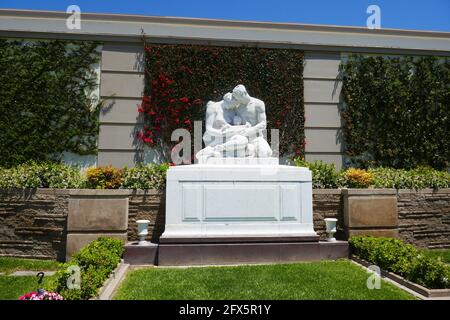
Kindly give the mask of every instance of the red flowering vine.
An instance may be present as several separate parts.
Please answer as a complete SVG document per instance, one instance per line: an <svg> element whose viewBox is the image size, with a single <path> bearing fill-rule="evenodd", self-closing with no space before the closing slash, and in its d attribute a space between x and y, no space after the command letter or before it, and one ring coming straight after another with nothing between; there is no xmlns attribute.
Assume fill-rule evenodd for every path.
<svg viewBox="0 0 450 320"><path fill-rule="evenodd" d="M145 144L163 151L163 155L170 161L170 152L176 143L171 141L172 132L176 129L183 128L193 132L194 121L203 121L207 100L220 101L224 94L238 84L243 82L251 95L265 101L268 120L268 129L275 128L280 130L280 154L289 156L303 155L304 149L303 71L303 52L296 50L222 47L191 45L166 45L145 43L145 93L137 110L143 116L145 125L137 134L137 138Z"/></svg>

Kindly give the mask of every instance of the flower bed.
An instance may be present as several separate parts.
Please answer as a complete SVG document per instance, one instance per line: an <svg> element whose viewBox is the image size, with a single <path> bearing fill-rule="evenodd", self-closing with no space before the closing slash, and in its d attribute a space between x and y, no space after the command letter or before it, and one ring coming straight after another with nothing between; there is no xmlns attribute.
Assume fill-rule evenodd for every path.
<svg viewBox="0 0 450 320"><path fill-rule="evenodd" d="M19 300L64 300L62 296L57 293L53 292L48 292L44 290L39 290L36 292L31 292L24 295L19 298Z"/></svg>

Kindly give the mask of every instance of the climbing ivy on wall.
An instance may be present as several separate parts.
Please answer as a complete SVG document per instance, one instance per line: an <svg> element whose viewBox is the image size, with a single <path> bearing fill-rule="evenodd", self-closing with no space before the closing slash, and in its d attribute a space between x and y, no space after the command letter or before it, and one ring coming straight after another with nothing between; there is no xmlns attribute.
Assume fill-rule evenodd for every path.
<svg viewBox="0 0 450 320"><path fill-rule="evenodd" d="M95 153L98 130L98 113L100 105L91 94L97 87L97 77L92 66L99 62L98 43L87 42L41 41L10 40L0 39L0 166L10 166L30 160L46 160L55 157L65 151L81 154Z"/></svg>
<svg viewBox="0 0 450 320"><path fill-rule="evenodd" d="M420 165L428 165L438 169L447 168L450 164L450 59L446 59L428 56L420 57L389 57L353 55L341 66L343 78L343 88L342 92L344 101L342 114L345 121L344 130L347 153L353 163L362 166L387 166L399 168L411 168Z"/></svg>
<svg viewBox="0 0 450 320"><path fill-rule="evenodd" d="M171 134L174 129L185 128L193 133L193 121L203 121L207 101L220 101L224 94L231 91L237 84L244 84L250 95L264 101L268 118L268 129L275 128L280 130L280 155L302 155L304 151L303 65L303 52L296 50L241 47L226 47L191 45L166 45L145 43L145 94L138 111L144 115L145 125L142 131L138 132L138 137L143 143L160 150L167 160L171 149L177 142L171 142Z"/></svg>

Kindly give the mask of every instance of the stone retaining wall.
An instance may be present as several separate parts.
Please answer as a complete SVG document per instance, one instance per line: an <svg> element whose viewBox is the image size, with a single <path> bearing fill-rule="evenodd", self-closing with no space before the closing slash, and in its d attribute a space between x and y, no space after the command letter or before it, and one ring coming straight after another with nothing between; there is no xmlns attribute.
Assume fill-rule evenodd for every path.
<svg viewBox="0 0 450 320"><path fill-rule="evenodd" d="M397 197L398 201L399 232L401 238L420 247L437 248L450 248L450 189L442 189L434 191L430 189L419 191L399 190Z"/></svg>
<svg viewBox="0 0 450 320"><path fill-rule="evenodd" d="M12 256L28 258L36 258L64 260L65 256L66 242L66 232L68 209L68 199L69 195L67 190L47 189L39 189L37 190L0 190L0 256Z"/></svg>
<svg viewBox="0 0 450 320"><path fill-rule="evenodd" d="M129 200L128 225L128 241L135 241L138 239L137 232L137 220L145 219L150 221L148 229L149 231L149 235L148 239L155 243L159 243L159 238L164 231L165 221L165 194L154 190L135 190L130 193Z"/></svg>
<svg viewBox="0 0 450 320"><path fill-rule="evenodd" d="M314 229L320 236L321 241L326 239L326 231L324 219L327 218L338 218L337 226L337 230L335 237L340 240L344 240L345 239L341 192L341 190L337 189L314 189L313 192L313 211Z"/></svg>
<svg viewBox="0 0 450 320"><path fill-rule="evenodd" d="M165 219L165 194L154 190L78 190L34 189L12 191L0 190L0 256L14 256L64 260L68 251L75 251L86 242L102 235L119 237L124 240L133 241L137 240L136 229L136 220L147 219L151 221L149 227L149 239L156 243L164 230ZM396 197L398 226L390 226L390 231L394 231L401 238L420 247L439 248L450 248L450 189L442 189L435 191L426 189L420 191L400 190L396 192L392 190L390 196ZM358 195L369 192L372 198L387 196L382 194L378 195L376 190L351 190L347 191L335 190L313 190L314 227L323 240L326 236L324 218L338 218L336 238L342 240L346 239L346 233L349 229L344 220L345 213L344 202L345 194ZM379 225L373 214L379 215L367 203L365 211L359 218L367 216L363 224L352 228L360 234L372 234L383 231L386 226ZM68 219L72 213L73 220ZM111 208L105 211L107 205ZM378 225L368 225L374 222ZM364 201L357 205L364 205Z"/></svg>

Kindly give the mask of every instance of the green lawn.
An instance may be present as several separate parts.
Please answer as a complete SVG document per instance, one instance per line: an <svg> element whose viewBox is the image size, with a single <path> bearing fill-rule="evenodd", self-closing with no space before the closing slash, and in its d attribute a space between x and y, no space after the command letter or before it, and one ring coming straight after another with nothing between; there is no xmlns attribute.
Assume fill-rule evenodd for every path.
<svg viewBox="0 0 450 320"><path fill-rule="evenodd" d="M0 275L0 300L16 300L24 294L38 289L38 279L36 276L20 276ZM0 272L8 274L21 270L44 271L57 270L60 265L58 262L50 260L41 260L0 257ZM43 282L39 287L44 287L48 284L52 277L45 276Z"/></svg>
<svg viewBox="0 0 450 320"><path fill-rule="evenodd" d="M141 299L249 299L253 300L268 299L414 299L412 296L388 283L383 281L380 289L369 290L366 286L366 282L369 275L361 268L347 260L308 263L246 266L186 268L150 268L134 270L129 273L116 294L115 299Z"/></svg>
<svg viewBox="0 0 450 320"><path fill-rule="evenodd" d="M448 264L450 264L450 249L435 249L431 250L425 250L425 253L430 256L437 257L435 258L440 257L442 261Z"/></svg>
<svg viewBox="0 0 450 320"><path fill-rule="evenodd" d="M0 257L0 273L11 273L15 271L22 270L45 271L57 270L61 264L57 262L52 260L46 260L24 259L18 258Z"/></svg>
<svg viewBox="0 0 450 320"><path fill-rule="evenodd" d="M20 296L26 293L38 290L38 278L34 276L0 276L0 300L18 300ZM55 276L48 277L44 277L43 283L39 287L44 288L51 280L51 278Z"/></svg>

